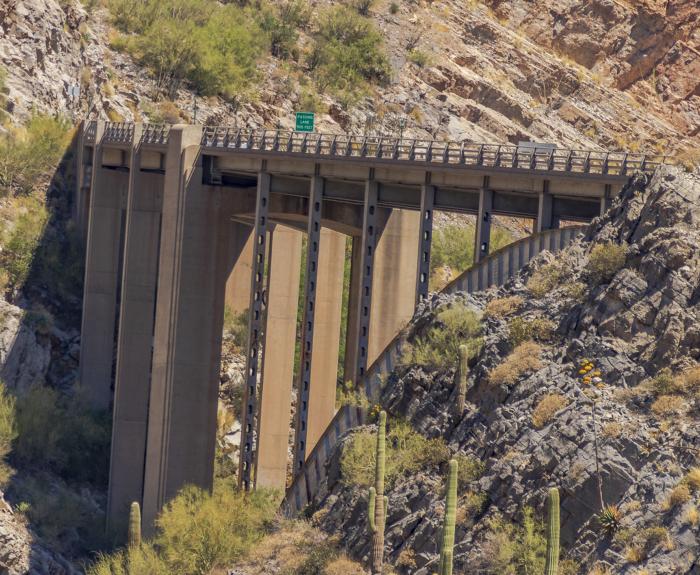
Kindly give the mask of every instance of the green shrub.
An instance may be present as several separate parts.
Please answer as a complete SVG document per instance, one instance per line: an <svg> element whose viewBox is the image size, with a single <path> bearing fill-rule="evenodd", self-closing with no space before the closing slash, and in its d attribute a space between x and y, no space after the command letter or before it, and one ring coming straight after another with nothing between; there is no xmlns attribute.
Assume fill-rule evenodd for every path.
<svg viewBox="0 0 700 575"><path fill-rule="evenodd" d="M202 95L220 95L229 99L235 99L247 93L255 81L257 60L265 49L266 37L254 19L247 12L235 5L221 5L212 0L110 0L109 6L115 26L129 36L119 37L113 47L128 51L153 72L158 86L172 98L185 80L189 81Z"/></svg>
<svg viewBox="0 0 700 575"><path fill-rule="evenodd" d="M386 485L391 486L401 476L446 462L450 455L447 446L442 438L428 439L417 433L406 423L400 422L392 425L387 434L385 477ZM341 458L341 472L344 482L349 485L361 487L371 487L374 482L376 450L376 434L369 430L363 430L354 434L344 448Z"/></svg>
<svg viewBox="0 0 700 575"><path fill-rule="evenodd" d="M425 52L421 50L417 49L413 49L408 52L408 60L416 65L421 68L425 67L430 61L430 56Z"/></svg>
<svg viewBox="0 0 700 575"><path fill-rule="evenodd" d="M458 485L461 492L465 488L471 483L479 479L483 474L485 470L485 466L483 462L479 460L464 454L460 454L454 457L458 463Z"/></svg>
<svg viewBox="0 0 700 575"><path fill-rule="evenodd" d="M20 467L52 471L68 481L89 482L99 485L105 485L107 480L111 429L109 414L91 411L83 397L67 397L48 387L36 386L17 400L16 409L17 436L13 451L13 459Z"/></svg>
<svg viewBox="0 0 700 575"><path fill-rule="evenodd" d="M318 29L315 35L315 44L310 57L309 63L317 83L321 91L329 90L351 103L365 94L370 83L385 82L390 74L390 67L384 50L382 37L372 22L347 6L334 6L322 12L318 20Z"/></svg>
<svg viewBox="0 0 700 575"><path fill-rule="evenodd" d="M610 243L595 245L590 254L589 259L588 268L593 281L598 284L603 283L608 283L625 264L628 246Z"/></svg>
<svg viewBox="0 0 700 575"><path fill-rule="evenodd" d="M546 540L543 522L535 518L532 508L526 507L523 512L522 525L508 523L501 519L493 519L489 521L489 532L486 543L482 549L482 567L489 573L505 573L513 575L527 575L544 572L546 549Z"/></svg>
<svg viewBox="0 0 700 575"><path fill-rule="evenodd" d="M0 197L11 193L25 194L31 191L43 178L52 173L67 148L72 135L67 121L44 115L34 114L25 127L13 130L7 134L0 136Z"/></svg>
<svg viewBox="0 0 700 575"><path fill-rule="evenodd" d="M16 430L15 399L7 391L3 382L0 381L0 487L8 478L10 471L6 463L6 458L10 452L12 444L16 437Z"/></svg>
<svg viewBox="0 0 700 575"><path fill-rule="evenodd" d="M407 347L407 351L402 359L403 363L418 365L429 368L442 368L456 365L459 358L459 346L463 344L467 345L469 357L474 357L481 348L483 341L480 336L482 329L479 315L461 303L455 303L454 305L441 309L437 314L435 323L423 334L416 338L412 345Z"/></svg>
<svg viewBox="0 0 700 575"><path fill-rule="evenodd" d="M560 261L556 260L534 271L527 283L528 290L536 297L543 297L558 287L564 284L566 280L570 277L570 271L566 269Z"/></svg>
<svg viewBox="0 0 700 575"><path fill-rule="evenodd" d="M237 314L232 311L230 307L226 304L224 311L224 333L232 337L234 344L238 349L242 349L247 346L248 334L248 310L241 311Z"/></svg>
<svg viewBox="0 0 700 575"><path fill-rule="evenodd" d="M299 34L299 29L310 19L311 10L307 0L286 0L281 2L269 3L264 3L258 11L257 17L260 27L268 36L272 55L283 58L288 58L294 54Z"/></svg>
<svg viewBox="0 0 700 575"><path fill-rule="evenodd" d="M357 11L360 15L367 16L369 13L370 8L375 4L375 0L351 0L351 4Z"/></svg>

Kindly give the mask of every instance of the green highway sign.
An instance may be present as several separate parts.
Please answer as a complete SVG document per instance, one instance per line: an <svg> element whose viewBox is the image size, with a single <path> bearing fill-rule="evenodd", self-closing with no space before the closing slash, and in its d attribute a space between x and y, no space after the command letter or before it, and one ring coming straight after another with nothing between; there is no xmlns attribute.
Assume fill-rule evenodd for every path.
<svg viewBox="0 0 700 575"><path fill-rule="evenodd" d="M296 112L296 125L295 130L299 132L313 132L314 128L315 114L312 112Z"/></svg>

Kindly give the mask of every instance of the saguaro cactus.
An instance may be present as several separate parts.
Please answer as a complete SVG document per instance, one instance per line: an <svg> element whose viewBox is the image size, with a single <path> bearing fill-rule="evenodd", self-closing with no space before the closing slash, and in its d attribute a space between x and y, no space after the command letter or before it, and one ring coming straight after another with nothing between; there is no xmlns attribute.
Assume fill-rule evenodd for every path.
<svg viewBox="0 0 700 575"><path fill-rule="evenodd" d="M465 344L459 345L459 362L458 385L457 407L460 414L462 413L464 409L467 386L468 366L468 348Z"/></svg>
<svg viewBox="0 0 700 575"><path fill-rule="evenodd" d="M381 575L383 566L384 538L388 499L384 494L386 426L386 411L381 411L379 415L377 433L375 479L375 486L370 488L368 513L370 530L372 534L372 546L371 563L373 575Z"/></svg>
<svg viewBox="0 0 700 575"><path fill-rule="evenodd" d="M560 502L559 493L557 488L552 488L549 493L548 498L548 525L547 554L545 571L545 575L557 575L558 571L560 527Z"/></svg>
<svg viewBox="0 0 700 575"><path fill-rule="evenodd" d="M453 458L449 464L449 473L447 486L444 521L440 554L440 558L439 575L452 575L453 569L453 557L455 534L455 529L457 498L458 472L458 462Z"/></svg>
<svg viewBox="0 0 700 575"><path fill-rule="evenodd" d="M137 502L132 502L130 509L128 531L128 546L133 548L141 545L141 516L140 507Z"/></svg>

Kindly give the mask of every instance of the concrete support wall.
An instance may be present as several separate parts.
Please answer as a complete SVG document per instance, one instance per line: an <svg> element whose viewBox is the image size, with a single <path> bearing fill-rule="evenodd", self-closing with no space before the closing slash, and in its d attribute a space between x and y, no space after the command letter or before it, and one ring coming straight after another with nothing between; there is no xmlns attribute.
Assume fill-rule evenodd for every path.
<svg viewBox="0 0 700 575"><path fill-rule="evenodd" d="M91 403L96 409L108 409L110 405L115 345L115 327L117 318L123 212L129 185L129 172L127 167L110 169L102 166L103 158L106 154L101 142L98 142L95 154L86 256L79 376L81 386L85 389Z"/></svg>
<svg viewBox="0 0 700 575"><path fill-rule="evenodd" d="M345 356L344 361L344 377L345 381L356 381L357 353L358 338L357 340L358 327L359 301L361 287L362 253L362 244L361 237L355 236L352 239L351 270L348 304Z"/></svg>
<svg viewBox="0 0 700 575"><path fill-rule="evenodd" d="M416 298L416 262L418 258L420 227L420 212L394 209L391 213L377 244L375 255L368 355L368 366L372 363L399 331L403 328L413 315Z"/></svg>
<svg viewBox="0 0 700 575"><path fill-rule="evenodd" d="M490 248L490 233L492 218L494 194L493 190L489 189L489 177L484 175L483 185L480 191L479 202L479 210L476 223L476 233L474 255L475 262L478 262L489 254Z"/></svg>
<svg viewBox="0 0 700 575"><path fill-rule="evenodd" d="M142 493L147 432L149 394L154 330L164 175L157 173L140 171L140 150L133 155L126 218L119 329L113 417L113 431L107 516L109 528L122 539L126 534L126 527L131 501L142 501Z"/></svg>
<svg viewBox="0 0 700 575"><path fill-rule="evenodd" d="M235 314L239 314L249 308L250 296L253 250L253 240L252 227L238 222L231 222L232 231L231 236L236 262L226 284L225 305Z"/></svg>
<svg viewBox="0 0 700 575"><path fill-rule="evenodd" d="M260 411L255 470L255 486L284 489L286 484L291 409L291 395L294 378L294 365L297 313L302 246L302 233L283 226L276 226L271 236L270 254L270 268L268 274L267 314L265 336L265 347L263 365L263 383L260 396Z"/></svg>
<svg viewBox="0 0 700 575"><path fill-rule="evenodd" d="M224 188L203 186L199 146L201 127L177 126L170 133L166 170L156 316L155 343L153 359L143 505L143 522L148 533L162 505L188 483L211 489L213 476L225 284L233 264L229 238L230 220L235 193Z"/></svg>
<svg viewBox="0 0 700 575"><path fill-rule="evenodd" d="M306 455L311 452L335 414L336 387L338 372L338 356L339 352L345 255L345 235L328 229L323 228L321 232L320 252L317 282L316 309L314 332L314 354L312 358L308 424L306 443Z"/></svg>

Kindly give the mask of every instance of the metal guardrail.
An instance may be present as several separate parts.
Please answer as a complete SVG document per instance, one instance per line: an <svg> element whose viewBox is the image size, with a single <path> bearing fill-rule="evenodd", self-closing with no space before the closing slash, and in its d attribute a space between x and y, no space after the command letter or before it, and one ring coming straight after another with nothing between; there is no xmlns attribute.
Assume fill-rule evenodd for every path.
<svg viewBox="0 0 700 575"><path fill-rule="evenodd" d="M413 139L401 139L390 137L341 135L287 131L238 129L222 127L205 127L201 142L204 147L219 149L292 154L326 158L359 158L391 160L425 164L520 169L548 172L624 176L640 171L651 172L668 160L666 156L631 153L559 149L548 150L527 146L484 144Z"/></svg>
<svg viewBox="0 0 700 575"><path fill-rule="evenodd" d="M89 144L93 144L96 142L97 126L97 121L88 121L85 128L85 142Z"/></svg>
<svg viewBox="0 0 700 575"><path fill-rule="evenodd" d="M564 249L588 226L576 226L544 231L521 239L498 250L464 272L443 289L441 293L473 292L480 291L493 286L502 285L541 252L547 250L554 253ZM291 516L298 513L312 501L319 485L326 476L326 462L333 448L345 432L364 423L367 416L361 408L343 405L338 411L288 489L283 504L284 511ZM393 371L401 360L404 337L401 331L386 347L369 368L363 382L366 396L376 401L379 397L384 377Z"/></svg>

